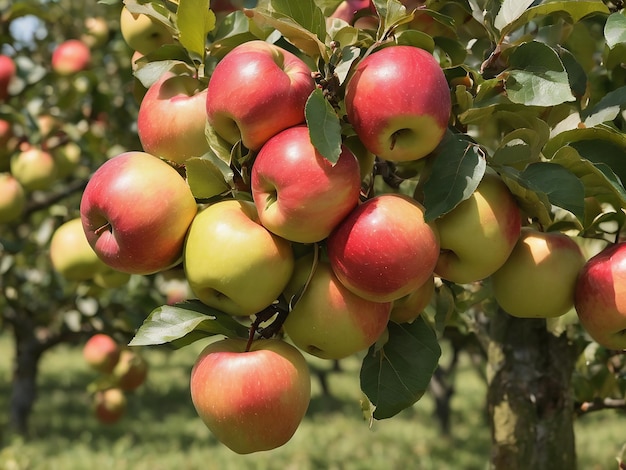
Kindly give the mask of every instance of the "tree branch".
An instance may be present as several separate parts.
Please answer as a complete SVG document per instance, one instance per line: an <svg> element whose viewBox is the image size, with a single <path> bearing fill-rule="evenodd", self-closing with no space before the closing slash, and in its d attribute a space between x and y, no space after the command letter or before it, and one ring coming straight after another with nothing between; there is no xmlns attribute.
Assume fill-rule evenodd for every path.
<svg viewBox="0 0 626 470"><path fill-rule="evenodd" d="M603 410L606 409L621 409L626 410L626 399L603 398L598 398L591 401L584 402L577 408L577 414L582 415L590 412Z"/></svg>
<svg viewBox="0 0 626 470"><path fill-rule="evenodd" d="M24 216L27 217L33 213L43 209L45 209L71 195L79 191L83 191L89 180L74 180L69 183L61 190L57 192L49 194L45 199L38 201L31 201L27 206L24 212Z"/></svg>

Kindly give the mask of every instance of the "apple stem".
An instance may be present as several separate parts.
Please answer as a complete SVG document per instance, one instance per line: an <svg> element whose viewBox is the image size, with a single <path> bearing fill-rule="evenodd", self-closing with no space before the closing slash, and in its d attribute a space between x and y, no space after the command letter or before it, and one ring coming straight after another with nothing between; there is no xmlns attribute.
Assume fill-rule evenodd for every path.
<svg viewBox="0 0 626 470"><path fill-rule="evenodd" d="M107 221L104 225L96 229L94 232L97 236L99 236L106 231L111 231L111 226L110 222Z"/></svg>

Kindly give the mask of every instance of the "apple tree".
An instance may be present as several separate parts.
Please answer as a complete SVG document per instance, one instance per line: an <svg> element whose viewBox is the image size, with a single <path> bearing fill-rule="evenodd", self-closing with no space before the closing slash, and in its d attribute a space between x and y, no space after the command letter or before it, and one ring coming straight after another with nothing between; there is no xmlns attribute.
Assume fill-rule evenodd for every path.
<svg viewBox="0 0 626 470"><path fill-rule="evenodd" d="M1 2L0 7L0 132L0 329L11 333L15 344L9 417L6 428L22 434L27 434L29 414L36 396L38 367L42 354L62 342L80 343L96 332L106 331L125 344L143 319L143 312L163 303L165 296L155 287L156 279L116 272L100 261L85 240L79 213L81 195L90 175L113 152L139 146L136 133L130 131L136 119L137 103L132 95L133 83L130 67L131 51L119 35L119 13L94 2L80 3L65 1L43 4L37 1Z"/></svg>

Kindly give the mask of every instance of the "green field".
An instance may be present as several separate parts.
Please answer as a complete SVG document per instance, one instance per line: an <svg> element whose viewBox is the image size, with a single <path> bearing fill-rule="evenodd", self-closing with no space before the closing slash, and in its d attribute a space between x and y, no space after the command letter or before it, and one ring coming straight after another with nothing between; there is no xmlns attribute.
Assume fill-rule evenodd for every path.
<svg viewBox="0 0 626 470"><path fill-rule="evenodd" d="M393 419L374 423L371 430L360 414L358 378L359 361L355 358L343 361L343 372L330 374L329 381L332 397L322 396L318 380L314 379L312 402L304 422L288 444L274 451L240 457L218 443L195 415L188 393L188 376L195 357L204 344L197 343L175 352L154 348L144 351L151 365L149 380L145 386L130 396L128 413L123 420L112 426L100 425L91 414L86 386L96 376L85 367L78 347L61 346L46 355L41 363L40 394L31 421L33 438L26 442L14 440L0 450L0 470L40 469L51 470L99 470L276 469L284 470L331 469L486 469L488 460L490 436L484 413L485 386L467 361L462 361L456 380L457 394L453 397L452 437L441 437L437 421L433 416L433 403L428 394L416 405ZM576 428L580 470L617 469L615 457L626 440L626 416L604 410L580 420ZM12 350L10 338L5 334L0 337L0 427L6 427ZM329 367L325 362L315 362L317 367Z"/></svg>

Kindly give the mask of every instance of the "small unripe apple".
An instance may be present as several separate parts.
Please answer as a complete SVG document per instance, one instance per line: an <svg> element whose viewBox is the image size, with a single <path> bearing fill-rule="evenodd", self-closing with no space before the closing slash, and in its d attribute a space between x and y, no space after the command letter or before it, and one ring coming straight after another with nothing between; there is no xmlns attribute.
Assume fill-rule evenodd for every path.
<svg viewBox="0 0 626 470"><path fill-rule="evenodd" d="M50 153L40 148L34 147L29 147L22 151L12 157L10 166L12 175L18 180L26 191L45 190L49 189L57 179L57 170L56 163Z"/></svg>
<svg viewBox="0 0 626 470"><path fill-rule="evenodd" d="M132 391L136 389L144 383L147 377L148 371L148 364L144 358L137 352L129 348L121 348L119 359L112 372L112 374L116 381L118 387L125 391Z"/></svg>
<svg viewBox="0 0 626 470"><path fill-rule="evenodd" d="M118 422L125 412L127 405L127 399L123 391L118 388L109 388L109 389L97 391L93 398L94 413L99 421L104 424L112 424Z"/></svg>
<svg viewBox="0 0 626 470"><path fill-rule="evenodd" d="M96 371L107 374L112 372L119 359L120 353L120 345L111 336L101 333L97 333L90 337L85 344L82 351L83 357L87 364Z"/></svg>
<svg viewBox="0 0 626 470"><path fill-rule="evenodd" d="M23 213L26 203L26 198L24 190L20 183L9 173L0 173L0 224L12 222L18 219Z"/></svg>

